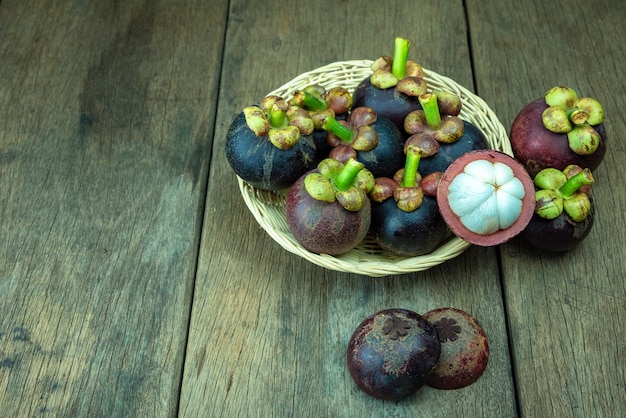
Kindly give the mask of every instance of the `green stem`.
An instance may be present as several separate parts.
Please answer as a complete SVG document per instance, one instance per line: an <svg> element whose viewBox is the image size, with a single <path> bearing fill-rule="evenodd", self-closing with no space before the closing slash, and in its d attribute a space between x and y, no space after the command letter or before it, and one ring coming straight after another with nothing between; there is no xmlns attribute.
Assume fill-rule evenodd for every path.
<svg viewBox="0 0 626 418"><path fill-rule="evenodd" d="M346 163L335 179L334 183L337 190L342 191L348 190L351 187L354 180L360 171L363 169L364 165L353 158L350 158Z"/></svg>
<svg viewBox="0 0 626 418"><path fill-rule="evenodd" d="M577 108L571 108L566 111L569 120L573 123L577 125L579 125L587 122L589 115L587 111L583 109Z"/></svg>
<svg viewBox="0 0 626 418"><path fill-rule="evenodd" d="M578 173L567 180L559 189L559 191L564 198L569 198L579 190L582 186L591 185L595 182L594 181L591 171L589 169L585 169Z"/></svg>
<svg viewBox="0 0 626 418"><path fill-rule="evenodd" d="M327 109L327 103L322 99L306 91L301 91L301 105L312 111L319 111Z"/></svg>
<svg viewBox="0 0 626 418"><path fill-rule="evenodd" d="M421 154L418 148L414 146L410 146L407 148L406 155L405 167L401 187L417 187L417 176L419 163L421 159Z"/></svg>
<svg viewBox="0 0 626 418"><path fill-rule="evenodd" d="M343 141L347 142L351 142L354 138L356 134L354 130L340 123L333 117L327 117L324 121L322 128L327 131L331 132L338 137Z"/></svg>
<svg viewBox="0 0 626 418"><path fill-rule="evenodd" d="M408 57L410 45L410 41L406 39L400 37L396 37L394 44L394 54L392 66L392 74L400 80L405 77L406 65Z"/></svg>
<svg viewBox="0 0 626 418"><path fill-rule="evenodd" d="M428 127L433 130L439 129L441 125L441 117L437 101L437 97L435 93L425 93L417 97L423 109Z"/></svg>
<svg viewBox="0 0 626 418"><path fill-rule="evenodd" d="M268 115L268 119L270 123L270 125L274 128L282 128L285 123L287 113L286 110L278 109L274 107L270 110L270 114Z"/></svg>

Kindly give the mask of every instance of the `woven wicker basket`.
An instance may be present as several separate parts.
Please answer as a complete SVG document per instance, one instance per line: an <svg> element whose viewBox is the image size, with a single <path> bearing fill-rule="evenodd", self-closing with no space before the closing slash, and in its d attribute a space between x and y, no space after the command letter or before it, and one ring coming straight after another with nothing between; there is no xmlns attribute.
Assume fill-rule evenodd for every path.
<svg viewBox="0 0 626 418"><path fill-rule="evenodd" d="M428 254L414 257L399 257L381 249L372 237L368 235L362 243L352 250L339 256L312 253L298 243L289 230L284 214L285 194L257 189L238 177L238 184L245 203L261 227L279 244L288 251L304 258L313 263L328 269L377 277L422 271L442 263L457 256L469 247L469 243L453 235L448 236L434 251ZM461 98L462 104L461 118L472 123L483 131L491 148L513 155L506 131L494 113L482 99L450 79L424 69L425 77L430 90L438 89L457 94ZM349 61L335 62L300 75L281 87L269 93L290 99L295 91L312 84L318 84L327 88L343 86L352 92L361 81L372 73L370 60Z"/></svg>

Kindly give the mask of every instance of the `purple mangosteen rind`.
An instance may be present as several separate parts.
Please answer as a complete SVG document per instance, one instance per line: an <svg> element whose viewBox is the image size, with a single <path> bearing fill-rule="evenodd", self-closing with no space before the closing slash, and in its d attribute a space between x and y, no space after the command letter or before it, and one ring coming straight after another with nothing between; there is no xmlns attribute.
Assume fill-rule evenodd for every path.
<svg viewBox="0 0 626 418"><path fill-rule="evenodd" d="M405 167L397 172L393 179L385 178L376 178L374 189L369 193L372 200L372 218L370 231L381 248L395 255L411 257L426 254L435 249L447 234L447 226L440 215L436 199L425 194L421 187L422 179L418 172L422 152L429 152L430 148L427 144L425 150L416 145L410 145L407 149ZM431 188L433 183L439 180L435 178L430 178Z"/></svg>
<svg viewBox="0 0 626 418"><path fill-rule="evenodd" d="M380 311L367 317L355 330L350 339L347 350L347 363L350 374L357 386L368 395L384 400L399 401L413 394L425 385L439 359L441 348L437 334L433 326L420 315L412 311L398 308L393 308Z"/></svg>
<svg viewBox="0 0 626 418"><path fill-rule="evenodd" d="M344 192L335 190L336 184L342 182L341 176L343 163L332 169L324 161L317 168L302 175L291 187L286 197L285 206L285 218L290 231L298 243L311 252L319 254L327 254L335 256L345 253L356 247L366 236L371 223L371 203L366 194L369 187L370 179L373 186L373 177L366 175L362 183L358 175L365 170L359 170L354 178L347 178L346 195L358 195L361 205L357 208L346 209L345 201L340 198ZM309 176L323 177L328 176L332 177L331 173L321 174L326 171L333 172L335 177L327 180L331 186L333 197L322 200L319 196L313 197L305 187L305 182Z"/></svg>
<svg viewBox="0 0 626 418"><path fill-rule="evenodd" d="M267 135L263 136L257 135L246 123L244 111L235 117L228 130L225 143L225 152L228 163L234 172L249 184L259 189L266 190L283 190L288 188L305 172L315 167L316 146L311 135L300 135L296 143L288 149L280 149L271 143Z"/></svg>
<svg viewBox="0 0 626 418"><path fill-rule="evenodd" d="M466 387L474 383L484 372L488 363L490 350L487 336L483 328L475 318L465 311L455 308L439 308L428 312L422 316L436 328L441 346L440 358L426 384L431 387L444 390L452 390Z"/></svg>
<svg viewBox="0 0 626 418"><path fill-rule="evenodd" d="M591 205L589 215L581 222L574 221L566 212L562 212L558 217L550 220L542 218L534 214L531 220L520 236L530 243L532 246L541 251L552 252L563 252L572 250L583 241L587 238L594 224L595 208L592 197L590 195Z"/></svg>
<svg viewBox="0 0 626 418"><path fill-rule="evenodd" d="M545 168L552 167L561 170L572 164L588 168L593 171L600 165L606 153L606 145L607 137L604 122L593 126L598 135L599 140L595 152L588 155L581 155L573 151L569 145L567 133L560 133L552 132L544 126L542 118L543 113L549 106L543 97L535 100L524 106L516 116L511 126L510 133L510 141L514 156L527 170L532 177Z"/></svg>
<svg viewBox="0 0 626 418"><path fill-rule="evenodd" d="M441 215L452 232L462 239L472 244L483 246L495 246L508 241L522 232L534 214L534 184L528 173L520 163L509 155L497 150L475 150L464 154L452 163L446 170L440 180L437 191L437 199ZM491 228L484 232L471 229L464 224L463 217L456 214L452 208L450 200L451 188L457 176L464 175L466 168L475 161L479 161L485 165L493 165L492 171L497 172L496 166L501 164L512 171L513 176L511 180L515 183L519 200L518 214L511 214L498 212L495 219L492 213L482 214L474 212L468 217L481 227L481 223ZM509 226L492 231L495 220L508 217ZM478 181L476 185L492 187L494 193L501 193L502 185L492 185ZM491 196L499 202L502 196L507 197L507 194L498 196ZM472 195L473 191L468 191L468 196ZM507 200L514 202L515 198ZM500 206L496 207L500 212Z"/></svg>
<svg viewBox="0 0 626 418"><path fill-rule="evenodd" d="M448 229L439 212L436 199L429 196L423 196L420 207L414 211L408 212L401 210L393 199L389 199L380 203L372 202L372 218L370 228L370 232L380 247L392 254L404 257L413 257L430 253L438 247L448 233Z"/></svg>

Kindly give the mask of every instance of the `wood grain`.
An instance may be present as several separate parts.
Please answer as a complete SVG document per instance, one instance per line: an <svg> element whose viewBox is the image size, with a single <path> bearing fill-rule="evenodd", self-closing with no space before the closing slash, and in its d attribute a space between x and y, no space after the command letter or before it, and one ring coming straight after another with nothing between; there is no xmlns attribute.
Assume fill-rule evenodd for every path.
<svg viewBox="0 0 626 418"><path fill-rule="evenodd" d="M1 0L0 5L0 416L223 416L614 417L626 415L626 330L626 283L624 210L626 197L619 173L626 154L620 132L626 131L622 110L626 105L623 79L626 8L620 0L575 0L568 2L452 1L401 0L384 4L364 0L300 2L211 1L91 2L81 0ZM335 61L391 55L395 35L411 39L411 58L477 92L508 127L521 107L556 84L568 84L604 102L610 151L597 171L593 194L597 207L596 225L583 245L568 254L541 254L518 238L496 249L472 247L455 259L421 273L375 278L325 270L285 251L260 228L246 208L224 155L224 138L231 121L241 109L301 73ZM367 316L383 308L400 307L422 312L447 305L471 312L486 329L492 351L486 372L473 386L453 392L427 388L400 403L381 402L365 395L351 380L344 360L352 330Z"/></svg>
<svg viewBox="0 0 626 418"><path fill-rule="evenodd" d="M453 78L472 89L472 75L465 30L451 32L446 25L465 28L462 2L403 2L372 15L372 2L269 3L261 10L247 1L234 1L231 5L225 48L224 67L238 70L224 71L221 81L214 149L184 375L180 412L185 416L403 416L491 416L514 416L516 410L495 250L473 248L454 261L425 272L398 277L371 278L325 270L288 253L275 243L254 221L237 192L223 192L236 190L235 178L223 155L224 136L234 116L244 107L299 74L336 60L370 58L393 53L393 38L400 32L413 41L411 55L426 67ZM461 391L444 392L426 388L408 401L396 404L378 401L359 391L351 380L345 362L347 344L353 330L369 314L392 305L422 312L441 306L455 306L473 313L486 328L493 350L487 373L473 386ZM418 25L408 10L434 17Z"/></svg>
<svg viewBox="0 0 626 418"><path fill-rule="evenodd" d="M0 10L0 237L0 407L3 416L169 416L176 413L200 230L215 109L215 101L227 2L204 4L189 1L172 4L166 2L2 1Z"/></svg>
<svg viewBox="0 0 626 418"><path fill-rule="evenodd" d="M620 177L626 154L621 134L626 128L623 116L625 89L623 80L626 51L624 47L626 8L622 1L578 1L559 4L535 1L515 4L515 14L509 2L468 2L478 93L498 109L501 120L509 126L519 109L554 85L570 85L582 95L596 97L605 105L608 149L604 162L594 173L596 181L592 192L597 210L594 227L584 243L567 254L541 254L519 239L502 247L502 270L513 345L514 361L522 416L612 417L623 416L626 406L626 376L623 366L626 362L626 329L621 325L626 319L626 266L624 260L626 194ZM504 80L508 80L506 90L502 88Z"/></svg>

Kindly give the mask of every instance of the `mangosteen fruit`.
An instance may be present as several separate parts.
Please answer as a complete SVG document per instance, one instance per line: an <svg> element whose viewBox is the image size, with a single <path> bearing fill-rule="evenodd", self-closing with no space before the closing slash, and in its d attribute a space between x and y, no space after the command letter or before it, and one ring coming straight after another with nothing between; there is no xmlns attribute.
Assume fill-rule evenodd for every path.
<svg viewBox="0 0 626 418"><path fill-rule="evenodd" d="M534 178L534 183L536 187L535 198L535 208L533 216L521 235L535 247L543 251L558 252L571 250L586 238L592 228L595 212L593 200L589 194L590 188L594 181L591 171L572 164L562 171L554 168L546 168L540 171Z"/></svg>
<svg viewBox="0 0 626 418"><path fill-rule="evenodd" d="M394 179L384 178L376 178L374 187L370 193L370 197L372 201L372 218L370 231L381 248L395 255L410 257L429 253L436 248L446 235L448 229L439 212L436 197L427 195L421 186L421 177L418 172L419 162L423 154L428 155L428 150L434 149L427 145L420 148L416 145L410 145L407 150L405 168L398 171Z"/></svg>
<svg viewBox="0 0 626 418"><path fill-rule="evenodd" d="M489 345L485 331L475 318L463 310L452 308L438 308L428 312L422 316L435 327L441 346L440 358L426 384L431 387L447 390L459 389L468 386L476 381L483 373L487 366L489 357Z"/></svg>
<svg viewBox="0 0 626 418"><path fill-rule="evenodd" d="M399 130L389 119L379 116L371 107L358 107L352 109L346 121L338 120L331 116L325 117L321 125L328 133L327 140L333 148L329 153L329 157L345 162L352 157L360 162L376 177L382 176L391 177L404 163L404 138Z"/></svg>
<svg viewBox="0 0 626 418"><path fill-rule="evenodd" d="M349 111L352 107L352 97L350 93L346 88L339 86L328 89L318 84L313 84L295 92L292 99L289 102L290 105L298 106L308 111L314 123L314 129L312 136L317 149L317 160L315 164L328 157L332 147L327 140L327 132L322 127L323 120L329 116L342 120L347 119Z"/></svg>
<svg viewBox="0 0 626 418"><path fill-rule="evenodd" d="M489 148L489 144L483 132L473 124L460 118L459 115L462 107L462 103L458 95L444 91L434 91L417 96L423 109L414 111L408 114L404 122L404 130L409 136L405 144L406 147L417 138L426 135L432 136L441 145L436 153L425 158L420 162L420 173L425 176L433 172L444 172L451 163L462 155L470 151Z"/></svg>
<svg viewBox="0 0 626 418"><path fill-rule="evenodd" d="M349 371L357 386L370 396L384 400L399 401L413 394L425 385L439 359L441 348L435 328L422 316L412 311L398 308L393 308L380 311L366 318L356 329L350 339L347 350L347 362Z"/></svg>
<svg viewBox="0 0 626 418"><path fill-rule="evenodd" d="M528 173L520 163L510 156L502 152L494 150L478 150L468 152L453 162L442 175L437 190L437 200L441 214L447 224L456 235L470 243L482 246L492 246L502 244L520 233L528 224L533 214L534 206L534 184Z"/></svg>
<svg viewBox="0 0 626 418"><path fill-rule="evenodd" d="M246 107L232 122L227 133L225 144L226 157L233 171L249 184L257 188L267 190L279 190L288 188L304 173L315 167L316 149L311 133L314 129L313 121L305 110L294 106L289 106L285 100L278 96L267 96L256 106Z"/></svg>
<svg viewBox="0 0 626 418"><path fill-rule="evenodd" d="M375 60L372 65L373 74L360 82L355 89L353 96L354 107L366 106L372 108L382 117L389 118L401 131L406 116L409 112L422 108L416 96L426 91L427 86L424 76L423 68L416 62L408 59L410 41L400 37L396 37L394 43L394 52L393 57L384 55Z"/></svg>
<svg viewBox="0 0 626 418"><path fill-rule="evenodd" d="M371 224L371 204L367 195L374 184L374 178L368 170L364 169L363 164L353 159L348 160L345 164L330 157L319 163L317 168L301 176L293 185L286 196L285 213L287 224L295 239L308 250L320 254L338 255L353 249L365 238Z"/></svg>
<svg viewBox="0 0 626 418"><path fill-rule="evenodd" d="M588 97L579 98L577 93L571 87L557 86L549 90L544 97L536 99L523 107L513 121L510 132L510 140L514 156L523 164L533 178L543 168L555 168L561 170L572 164L588 168L593 171L600 165L606 152L606 131L604 125L604 108L598 100Z"/></svg>

